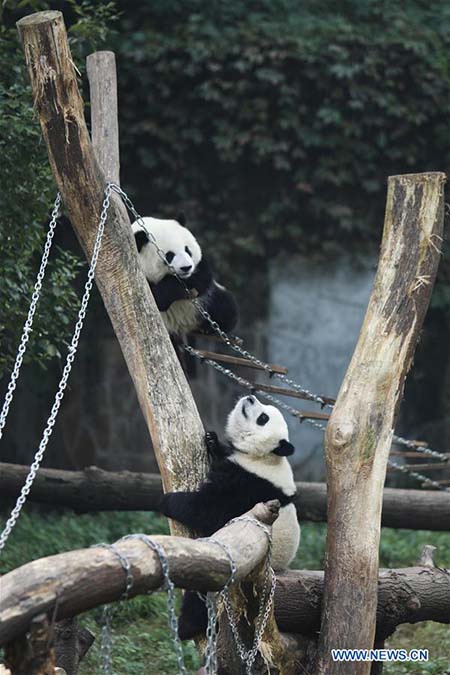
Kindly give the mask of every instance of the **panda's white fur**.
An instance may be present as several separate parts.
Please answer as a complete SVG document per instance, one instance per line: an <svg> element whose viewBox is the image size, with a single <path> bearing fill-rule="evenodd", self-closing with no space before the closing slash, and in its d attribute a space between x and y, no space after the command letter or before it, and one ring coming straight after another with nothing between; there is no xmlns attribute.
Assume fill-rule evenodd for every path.
<svg viewBox="0 0 450 675"><path fill-rule="evenodd" d="M192 232L175 220L167 219L159 219L151 217L144 217L139 221L133 222L132 229L134 234L141 230L150 232L158 246L165 256L170 250L175 255L169 264L180 278L189 278L194 272L202 258L202 251ZM147 279L154 284L159 282L169 273L169 268L159 254L154 245L144 246L139 256L140 263ZM186 267L190 267L189 272L182 269ZM186 252L186 246L191 253ZM141 221L146 228L142 227Z"/></svg>
<svg viewBox="0 0 450 675"><path fill-rule="evenodd" d="M286 457L274 454L273 449L277 447L280 441L289 439L287 425L281 412L273 406L263 404L254 396L246 396L239 400L228 417L225 432L234 449L229 459L239 465L246 471L266 480L280 489L286 496L295 495L296 489L291 466ZM286 569L294 558L300 544L300 528L294 503L282 507L272 530L272 565L276 571ZM262 413L268 416L268 421L262 427L256 422Z"/></svg>
<svg viewBox="0 0 450 675"><path fill-rule="evenodd" d="M237 322L237 306L233 296L228 290L215 281L208 262L202 254L201 248L192 232L176 220L147 217L133 223L132 229L135 236L140 264L149 283L167 329L171 335L181 335L197 330L209 332L209 325L205 325L204 315L198 310L198 306L202 307L225 332L232 330ZM171 284L175 277L179 278L184 284ZM197 298L197 303L192 302L192 298Z"/></svg>

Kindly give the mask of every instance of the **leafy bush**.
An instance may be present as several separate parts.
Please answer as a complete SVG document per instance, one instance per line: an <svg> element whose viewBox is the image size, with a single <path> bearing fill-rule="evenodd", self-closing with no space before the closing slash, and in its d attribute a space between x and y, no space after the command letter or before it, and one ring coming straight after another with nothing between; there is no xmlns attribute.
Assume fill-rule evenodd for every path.
<svg viewBox="0 0 450 675"><path fill-rule="evenodd" d="M0 376L11 367L26 316L45 237L49 210L56 194L56 190L37 118L33 113L32 97L22 49L13 22L23 14L50 8L51 2L20 2L20 10L11 11L18 3L3 3L4 21L0 27L0 154L2 158L2 189L0 196ZM53 251L26 358L42 364L59 353L72 330L72 324L79 301L73 287L75 277L81 265L78 257L58 247ZM114 7L110 2L98 10L94 2L78 3L74 0L67 5L72 18L71 45L77 61L82 61L86 53L104 42L110 33L108 25L113 18Z"/></svg>
<svg viewBox="0 0 450 675"><path fill-rule="evenodd" d="M305 251L310 255L364 247L380 240L385 200L386 178L389 174L448 169L450 162L448 119L450 95L450 6L441 0L431 6L418 0L402 5L365 0L307 2L255 0L244 3L230 3L171 0L167 2L141 3L130 12L125 4L118 42L123 176L148 213L173 214L183 207L221 260L236 261L245 256L246 264L260 264L269 256ZM439 304L450 305L449 291L437 295Z"/></svg>

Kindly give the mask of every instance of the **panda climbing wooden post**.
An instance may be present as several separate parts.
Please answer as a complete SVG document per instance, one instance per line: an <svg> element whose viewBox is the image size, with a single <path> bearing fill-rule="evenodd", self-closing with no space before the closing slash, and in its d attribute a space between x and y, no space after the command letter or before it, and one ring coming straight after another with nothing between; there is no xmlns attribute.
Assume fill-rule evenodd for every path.
<svg viewBox="0 0 450 675"><path fill-rule="evenodd" d="M326 454L328 497L328 522L324 596L317 670L318 675L369 675L371 662L334 662L332 656L332 649L373 649L375 635L378 575L378 555L383 488L395 421L402 397L406 375L411 365L417 341L429 303L439 263L443 229L443 193L445 173L425 173L389 177L384 230L378 269L366 315L355 351L342 385L326 431Z"/></svg>
<svg viewBox="0 0 450 675"><path fill-rule="evenodd" d="M128 216L120 199L113 193L96 273L96 281L129 369L152 441L165 489L193 489L206 474L206 458L203 427L190 389L178 361L145 278L139 266ZM46 11L24 17L17 24L24 50L31 81L34 101L55 179L72 224L88 260L91 258L106 181L95 157L84 117L84 105L78 89L76 74L69 47L62 12ZM176 526L178 533L186 531Z"/></svg>

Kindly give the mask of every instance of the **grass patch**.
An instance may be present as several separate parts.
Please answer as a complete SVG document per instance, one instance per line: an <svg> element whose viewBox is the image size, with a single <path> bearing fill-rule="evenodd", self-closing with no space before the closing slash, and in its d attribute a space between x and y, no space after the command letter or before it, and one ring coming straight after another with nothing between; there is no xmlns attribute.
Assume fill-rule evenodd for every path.
<svg viewBox="0 0 450 675"><path fill-rule="evenodd" d="M100 542L112 542L129 533L168 534L167 520L152 513L132 512L117 512L77 515L67 510L42 513L38 508L30 506L21 516L10 538L0 562L0 573L4 573L31 560L73 549L87 547ZM162 592L146 596L141 596L130 601L114 605L113 616L113 672L117 675L167 675L177 672L176 656L168 626L166 595ZM429 650L429 662L417 664L409 663L384 664L387 675L443 675L450 672L450 633L448 625L429 623L402 626L389 641L388 646L394 648L425 648ZM450 538L448 534L424 531L393 530L385 528L382 532L380 551L380 567L402 567L414 564L424 544L434 544L437 548L436 562L441 566L450 566ZM292 566L297 569L323 569L325 549L326 523L303 523L300 550ZM100 657L101 608L83 614L80 621L96 635L96 641L80 667L80 675L90 675L99 671ZM186 665L190 673L195 673L200 663L193 643L185 643L184 650Z"/></svg>

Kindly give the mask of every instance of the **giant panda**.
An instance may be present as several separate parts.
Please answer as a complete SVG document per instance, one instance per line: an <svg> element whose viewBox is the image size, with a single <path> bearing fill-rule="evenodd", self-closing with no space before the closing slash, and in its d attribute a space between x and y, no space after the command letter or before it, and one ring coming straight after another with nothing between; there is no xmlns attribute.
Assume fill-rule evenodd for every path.
<svg viewBox="0 0 450 675"><path fill-rule="evenodd" d="M211 463L211 467L205 480L196 491L167 493L162 497L160 511L165 515L187 526L202 536L209 536L222 527L230 520L248 511L257 503L277 499L281 502L280 513L272 528L272 565L275 571L285 570L294 558L300 542L300 528L293 500L296 490L292 469L287 459L294 451L294 447L290 444L287 425L280 411L272 405L263 405L254 395L242 397L228 416L225 432L227 444L221 444L214 432L207 433L206 440ZM184 597L179 623L179 634L181 639L187 639L206 629L206 614L204 605L195 593L187 592Z"/></svg>
<svg viewBox="0 0 450 675"><path fill-rule="evenodd" d="M208 321L202 316L192 301L194 297L217 323L222 330L228 333L235 327L237 320L237 306L233 295L216 281L198 242L190 230L186 228L184 216L179 216L178 220L162 219L146 217L134 222L132 226L141 266L148 281L168 332L175 337L194 331L209 333L214 332ZM158 252L154 244L159 248L164 257Z"/></svg>

